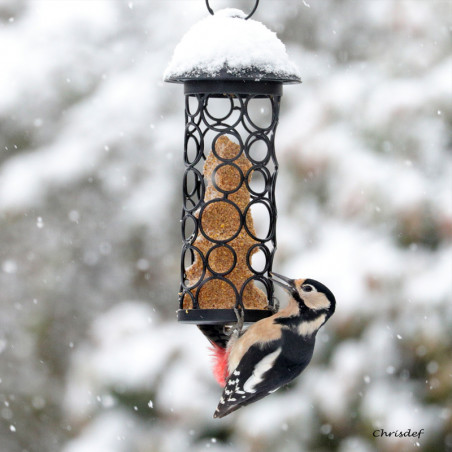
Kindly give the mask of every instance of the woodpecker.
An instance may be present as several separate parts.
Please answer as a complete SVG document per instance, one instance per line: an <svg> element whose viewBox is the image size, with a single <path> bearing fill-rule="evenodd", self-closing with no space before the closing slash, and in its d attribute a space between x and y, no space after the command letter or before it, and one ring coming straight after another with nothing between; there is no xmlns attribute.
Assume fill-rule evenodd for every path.
<svg viewBox="0 0 452 452"><path fill-rule="evenodd" d="M334 314L336 302L333 294L324 284L312 279L290 279L276 273L271 273L272 281L280 285L290 293L289 304L277 313L252 325L242 334L232 334L223 357L227 362L227 379L219 378L220 383L225 383L222 396L213 418L221 418L240 408L263 398L290 382L306 368L312 358L316 335L321 326Z"/></svg>

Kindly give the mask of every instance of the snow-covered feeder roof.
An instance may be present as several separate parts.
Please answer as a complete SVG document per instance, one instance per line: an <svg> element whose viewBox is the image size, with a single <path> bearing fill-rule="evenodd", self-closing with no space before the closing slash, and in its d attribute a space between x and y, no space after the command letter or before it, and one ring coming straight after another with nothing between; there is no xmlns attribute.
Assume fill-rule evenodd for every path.
<svg viewBox="0 0 452 452"><path fill-rule="evenodd" d="M199 21L187 32L176 47L171 61L164 74L164 80L168 82L177 82L213 80L236 80L275 81L285 83L300 83L299 69L289 60L285 46L275 33L259 22L251 19L245 20L246 14L237 9L228 8L220 11Z"/></svg>

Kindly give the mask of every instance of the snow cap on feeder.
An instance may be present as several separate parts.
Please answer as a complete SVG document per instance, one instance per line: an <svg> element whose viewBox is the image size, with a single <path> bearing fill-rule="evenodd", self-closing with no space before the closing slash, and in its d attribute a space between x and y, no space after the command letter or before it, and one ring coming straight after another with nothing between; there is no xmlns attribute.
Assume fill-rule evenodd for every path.
<svg viewBox="0 0 452 452"><path fill-rule="evenodd" d="M164 74L164 81L179 83L198 80L228 80L267 81L285 83L300 83L299 69L289 60L285 46L274 33L261 23L251 19L246 20L246 14L237 9L227 8L203 19L192 27L185 35L175 49L172 59Z"/></svg>

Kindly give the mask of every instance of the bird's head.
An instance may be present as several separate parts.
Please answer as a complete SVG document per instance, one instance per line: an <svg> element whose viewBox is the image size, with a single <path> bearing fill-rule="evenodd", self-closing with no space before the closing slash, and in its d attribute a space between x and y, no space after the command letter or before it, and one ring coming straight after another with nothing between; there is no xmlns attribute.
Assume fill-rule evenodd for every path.
<svg viewBox="0 0 452 452"><path fill-rule="evenodd" d="M313 279L290 279L279 274L272 272L271 275L272 276L271 280L285 289L301 307L317 313L325 313L329 317L334 313L336 305L334 294L323 284Z"/></svg>

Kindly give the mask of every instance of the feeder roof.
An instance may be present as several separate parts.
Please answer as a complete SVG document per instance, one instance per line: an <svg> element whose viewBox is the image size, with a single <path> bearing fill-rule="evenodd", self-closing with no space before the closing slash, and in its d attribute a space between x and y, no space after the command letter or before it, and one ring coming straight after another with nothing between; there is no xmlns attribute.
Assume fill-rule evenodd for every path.
<svg viewBox="0 0 452 452"><path fill-rule="evenodd" d="M285 46L275 33L259 22L254 20L244 20L246 16L241 10L229 8L219 11L195 24L184 36L176 47L171 61L164 74L164 81L180 83L187 81L202 80L235 80L276 81L284 83L296 83L300 82L299 72L295 65L289 60Z"/></svg>

